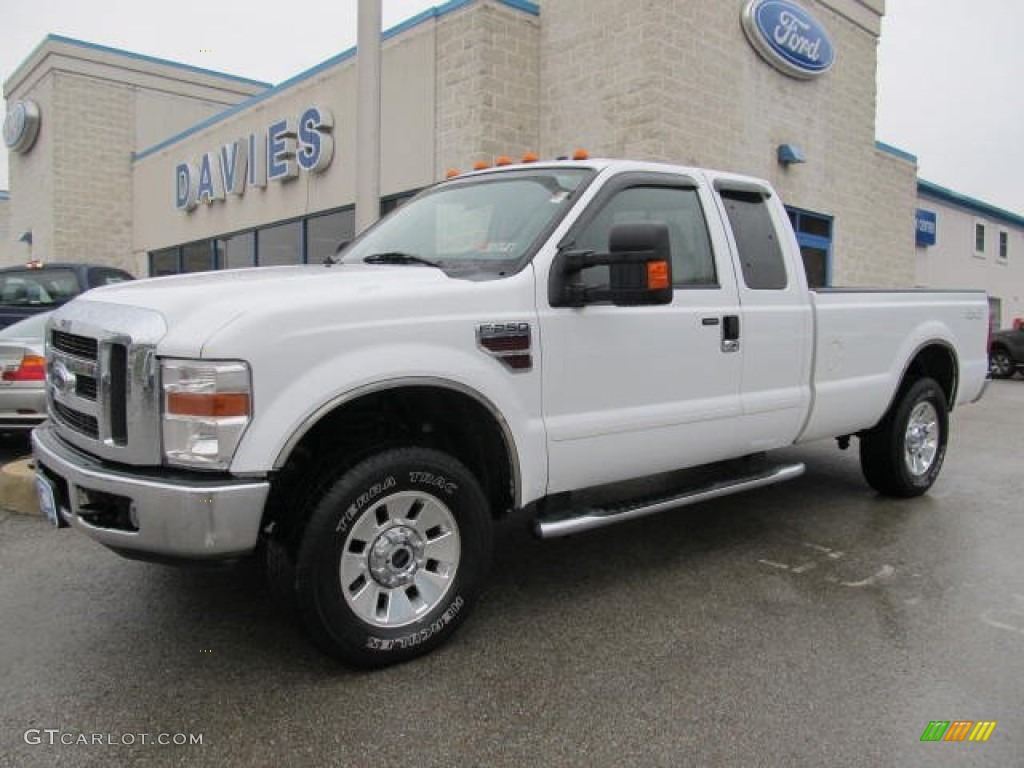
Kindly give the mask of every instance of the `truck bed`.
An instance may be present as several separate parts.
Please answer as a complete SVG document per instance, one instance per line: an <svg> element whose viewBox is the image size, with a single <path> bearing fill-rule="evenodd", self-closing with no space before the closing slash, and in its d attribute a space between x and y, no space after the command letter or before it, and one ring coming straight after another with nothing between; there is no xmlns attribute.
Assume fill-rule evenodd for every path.
<svg viewBox="0 0 1024 768"><path fill-rule="evenodd" d="M975 400L982 392L988 369L986 344L988 308L986 293L979 291L891 290L867 289L821 289L810 292L815 319L815 335L812 366L812 408L798 442L853 433L876 425L890 403L905 369L925 345L936 340L959 352L957 384L950 406Z"/></svg>

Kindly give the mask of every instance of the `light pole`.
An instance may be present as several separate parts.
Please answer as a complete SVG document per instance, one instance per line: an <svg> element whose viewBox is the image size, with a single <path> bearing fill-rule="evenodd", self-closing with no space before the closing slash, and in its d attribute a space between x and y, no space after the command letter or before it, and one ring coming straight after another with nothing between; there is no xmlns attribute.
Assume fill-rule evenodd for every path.
<svg viewBox="0 0 1024 768"><path fill-rule="evenodd" d="M355 221L357 234L363 231L378 219L380 214L381 50L381 35L382 19L381 0L359 0L357 38L357 70L356 197Z"/></svg>

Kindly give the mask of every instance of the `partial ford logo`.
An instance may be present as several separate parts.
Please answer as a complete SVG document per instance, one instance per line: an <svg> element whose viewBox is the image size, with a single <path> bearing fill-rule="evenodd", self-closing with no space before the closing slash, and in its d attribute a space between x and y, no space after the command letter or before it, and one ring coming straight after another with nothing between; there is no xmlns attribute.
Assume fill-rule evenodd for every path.
<svg viewBox="0 0 1024 768"><path fill-rule="evenodd" d="M753 48L770 64L785 74L796 78L807 79L819 76L828 71L834 63L835 53L832 41L826 29L809 11L789 0L750 0L743 9L741 16L742 27Z"/></svg>

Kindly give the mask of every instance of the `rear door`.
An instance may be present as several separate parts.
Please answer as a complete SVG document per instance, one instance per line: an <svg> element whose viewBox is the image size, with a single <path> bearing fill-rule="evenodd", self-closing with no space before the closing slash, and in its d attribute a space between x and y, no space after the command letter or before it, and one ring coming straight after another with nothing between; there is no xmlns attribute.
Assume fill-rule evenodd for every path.
<svg viewBox="0 0 1024 768"><path fill-rule="evenodd" d="M813 316L797 244L784 209L770 188L745 180L718 178L715 185L736 267L740 313L739 343L742 349L741 400L743 416L742 427L749 452L768 450L792 443L800 432L811 404L810 372L813 337Z"/></svg>

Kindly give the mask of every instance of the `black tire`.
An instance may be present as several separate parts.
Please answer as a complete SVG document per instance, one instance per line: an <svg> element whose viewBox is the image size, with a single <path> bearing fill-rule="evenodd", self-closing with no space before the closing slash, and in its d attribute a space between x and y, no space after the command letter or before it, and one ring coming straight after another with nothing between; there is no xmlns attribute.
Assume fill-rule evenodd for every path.
<svg viewBox="0 0 1024 768"><path fill-rule="evenodd" d="M948 407L946 397L940 386L932 378L921 378L904 387L880 423L870 431L861 434L859 440L861 466L864 477L870 486L883 495L904 498L916 497L924 493L932 486L939 474L945 455L948 437Z"/></svg>
<svg viewBox="0 0 1024 768"><path fill-rule="evenodd" d="M997 379L1005 379L1012 378L1015 372L1016 367L1010 354L1005 348L997 347L991 351L989 359L989 365L992 378Z"/></svg>
<svg viewBox="0 0 1024 768"><path fill-rule="evenodd" d="M474 476L460 462L436 450L410 447L387 450L363 461L341 474L318 500L304 532L295 563L296 600L306 629L319 647L351 666L369 668L397 663L428 653L447 641L469 613L480 592L490 564L493 538L492 520L487 500Z"/></svg>

